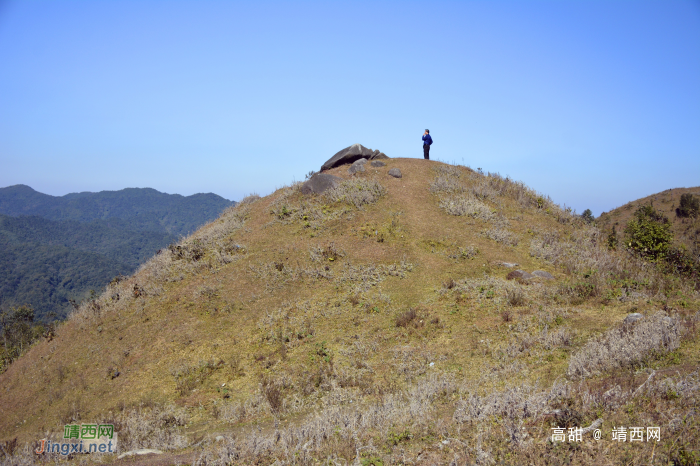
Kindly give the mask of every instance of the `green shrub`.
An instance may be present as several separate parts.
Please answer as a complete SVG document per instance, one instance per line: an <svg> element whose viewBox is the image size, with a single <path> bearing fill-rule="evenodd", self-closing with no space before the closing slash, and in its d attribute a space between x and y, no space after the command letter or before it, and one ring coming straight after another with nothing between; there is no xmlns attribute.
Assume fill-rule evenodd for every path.
<svg viewBox="0 0 700 466"><path fill-rule="evenodd" d="M595 218L590 209L585 209L581 215L581 217L584 221L588 223L593 222Z"/></svg>
<svg viewBox="0 0 700 466"><path fill-rule="evenodd" d="M625 229L626 241L626 245L631 249L647 259L654 261L665 257L668 251L673 237L670 228L670 224L668 220L664 215L657 213L652 206L641 206L637 210Z"/></svg>
<svg viewBox="0 0 700 466"><path fill-rule="evenodd" d="M2 373L12 361L24 353L30 345L44 334L45 330L42 325L34 323L34 311L31 306L12 307L9 311L0 312L0 373Z"/></svg>
<svg viewBox="0 0 700 466"><path fill-rule="evenodd" d="M681 195L680 206L676 209L676 213L678 217L686 217L697 218L700 211L700 199L696 197L689 193Z"/></svg>
<svg viewBox="0 0 700 466"><path fill-rule="evenodd" d="M695 260L691 254L687 252L683 246L679 247L673 247L669 248L667 255L665 258L672 272L688 277L696 277L700 271L700 264Z"/></svg>

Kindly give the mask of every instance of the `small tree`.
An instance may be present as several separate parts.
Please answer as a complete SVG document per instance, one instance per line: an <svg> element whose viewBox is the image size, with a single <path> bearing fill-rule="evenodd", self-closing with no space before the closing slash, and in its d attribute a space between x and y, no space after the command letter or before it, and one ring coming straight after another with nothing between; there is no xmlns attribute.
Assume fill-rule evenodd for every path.
<svg viewBox="0 0 700 466"><path fill-rule="evenodd" d="M686 217L697 218L700 211L700 199L696 197L689 193L681 195L680 202L680 206L676 210L676 215L679 217Z"/></svg>
<svg viewBox="0 0 700 466"><path fill-rule="evenodd" d="M668 220L664 215L657 213L651 205L639 207L625 229L626 243L627 247L638 253L643 257L653 261L663 258L667 253L672 240L672 234L670 230L670 224Z"/></svg>
<svg viewBox="0 0 700 466"><path fill-rule="evenodd" d="M581 215L581 217L585 222L589 223L593 222L595 218L590 209L585 209Z"/></svg>
<svg viewBox="0 0 700 466"><path fill-rule="evenodd" d="M0 313L0 322L3 348L2 355L5 368L11 362L22 354L22 352L42 333L38 332L41 326L33 326L34 318L34 310L29 306L22 306Z"/></svg>

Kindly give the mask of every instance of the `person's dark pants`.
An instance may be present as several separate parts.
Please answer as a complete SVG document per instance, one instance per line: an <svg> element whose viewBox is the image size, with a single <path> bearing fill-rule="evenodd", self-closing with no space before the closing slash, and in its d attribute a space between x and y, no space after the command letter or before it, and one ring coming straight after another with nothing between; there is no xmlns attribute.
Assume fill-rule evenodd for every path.
<svg viewBox="0 0 700 466"><path fill-rule="evenodd" d="M429 160L429 157L430 145L426 144L423 145L424 159Z"/></svg>

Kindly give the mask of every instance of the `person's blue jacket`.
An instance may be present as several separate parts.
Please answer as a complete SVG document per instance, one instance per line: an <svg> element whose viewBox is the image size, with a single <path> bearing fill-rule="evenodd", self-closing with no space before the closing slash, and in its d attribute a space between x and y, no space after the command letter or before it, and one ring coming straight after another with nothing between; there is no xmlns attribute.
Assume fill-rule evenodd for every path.
<svg viewBox="0 0 700 466"><path fill-rule="evenodd" d="M432 145L433 142L431 137L430 134L429 134L421 136L423 141L424 141L424 144L431 145Z"/></svg>

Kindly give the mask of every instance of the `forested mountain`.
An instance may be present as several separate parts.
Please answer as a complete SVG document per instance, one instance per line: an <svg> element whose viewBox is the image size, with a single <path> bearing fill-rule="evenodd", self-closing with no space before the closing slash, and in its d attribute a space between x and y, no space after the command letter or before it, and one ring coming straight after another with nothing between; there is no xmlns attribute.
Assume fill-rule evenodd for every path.
<svg viewBox="0 0 700 466"><path fill-rule="evenodd" d="M56 197L40 193L27 186L17 185L0 189L0 311L7 310L14 306L29 305L34 309L37 320L47 321L65 317L70 310L70 299L78 301L88 296L91 290L99 292L118 274L129 275L160 249L165 247L214 218L233 203L214 194L197 194L189 197L165 194L149 188L93 193L79 193Z"/></svg>
<svg viewBox="0 0 700 466"><path fill-rule="evenodd" d="M216 216L233 202L211 193L186 196L162 193L150 188L131 188L115 191L73 193L58 197L40 193L25 185L16 185L0 189L0 214L15 216L37 216L52 220L72 220L80 222L89 222L95 220L105 220L113 227L141 231L147 230L163 232L178 236L187 234Z"/></svg>

